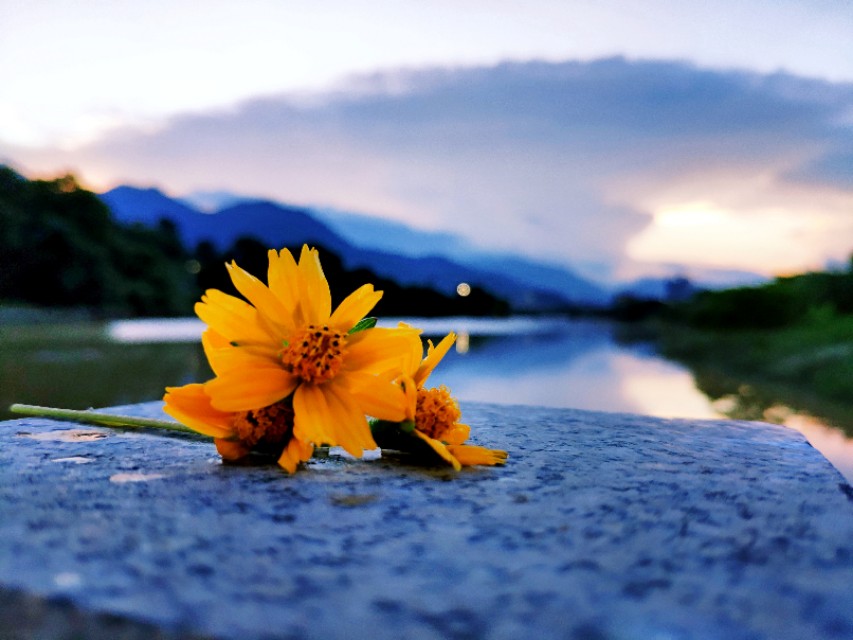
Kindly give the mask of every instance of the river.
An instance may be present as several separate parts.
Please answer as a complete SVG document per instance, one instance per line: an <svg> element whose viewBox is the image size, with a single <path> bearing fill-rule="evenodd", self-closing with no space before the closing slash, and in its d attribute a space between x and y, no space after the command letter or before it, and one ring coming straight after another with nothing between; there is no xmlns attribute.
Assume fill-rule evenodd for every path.
<svg viewBox="0 0 853 640"><path fill-rule="evenodd" d="M456 346L431 376L431 385L446 384L463 405L465 401L476 401L637 413L662 417L710 419L736 415L737 397L710 398L700 390L690 369L661 357L648 343L618 340L616 325L605 321L568 321L564 319L519 318L497 319L445 318L406 320L437 338L454 329L459 336ZM104 324L72 323L62 325L0 326L0 418L13 417L4 409L15 402L74 408L113 406L160 399L164 387L205 380L210 374L198 341L204 325L195 319L121 320ZM777 402L761 410L759 416L799 430L853 483L853 441L825 419L799 412ZM381 323L393 327L396 318Z"/></svg>

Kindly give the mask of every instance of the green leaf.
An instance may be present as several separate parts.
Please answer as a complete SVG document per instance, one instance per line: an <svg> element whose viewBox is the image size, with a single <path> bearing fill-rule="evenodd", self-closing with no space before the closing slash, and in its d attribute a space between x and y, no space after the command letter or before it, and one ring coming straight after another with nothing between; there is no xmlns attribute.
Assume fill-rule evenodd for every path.
<svg viewBox="0 0 853 640"><path fill-rule="evenodd" d="M373 317L366 317L361 320L348 331L348 334L352 334L369 329L373 328L377 323L377 318Z"/></svg>

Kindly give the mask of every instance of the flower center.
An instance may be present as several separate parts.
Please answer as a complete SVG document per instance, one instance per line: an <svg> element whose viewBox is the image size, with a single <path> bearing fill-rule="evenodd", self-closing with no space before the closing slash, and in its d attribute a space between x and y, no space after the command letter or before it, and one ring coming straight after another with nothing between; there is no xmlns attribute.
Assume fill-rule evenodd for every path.
<svg viewBox="0 0 853 640"><path fill-rule="evenodd" d="M262 408L233 414L232 424L236 431L240 441L250 448L257 446L272 446L286 444L292 436L294 413L291 405L280 402Z"/></svg>
<svg viewBox="0 0 853 640"><path fill-rule="evenodd" d="M322 383L335 377L342 366L347 336L340 332L331 330L328 326L321 326L309 325L307 329L295 335L290 344L281 351L281 359L285 369L309 383Z"/></svg>
<svg viewBox="0 0 853 640"><path fill-rule="evenodd" d="M417 404L415 418L415 428L429 437L440 440L443 435L458 422L461 416L461 412L455 399L450 395L450 391L443 384L440 388L422 389L418 390Z"/></svg>

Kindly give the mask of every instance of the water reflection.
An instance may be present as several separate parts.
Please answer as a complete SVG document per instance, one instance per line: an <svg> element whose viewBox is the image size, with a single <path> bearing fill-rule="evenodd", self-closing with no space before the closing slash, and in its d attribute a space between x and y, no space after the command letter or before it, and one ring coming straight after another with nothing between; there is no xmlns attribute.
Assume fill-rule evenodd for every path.
<svg viewBox="0 0 853 640"><path fill-rule="evenodd" d="M675 416L705 418L716 416L706 398L696 388L688 370L638 350L631 350L615 345L608 325L589 323L573 323L560 333L471 339L466 351L450 354L432 376L430 381L448 385L461 400L537 405L623 412L636 412L665 417Z"/></svg>
<svg viewBox="0 0 853 640"><path fill-rule="evenodd" d="M603 322L527 319L492 320L488 319L412 319L411 323L423 328L426 334L438 338L453 329L459 334L456 350L449 353L429 382L448 385L460 400L549 406L636 413L665 417L704 418L728 417L776 422L801 430L803 434L853 481L853 442L829 424L853 424L853 409L840 407L831 420L819 420L789 408L791 403L757 392L753 388L701 372L695 373L681 365L663 359L645 344L617 341L613 325ZM0 326L0 419L12 417L5 409L14 402L78 408L99 407L148 401L162 397L164 387L205 380L211 375L198 341L204 326L196 319L122 321L102 325L86 324L16 327ZM394 326L397 321L388 319L383 325Z"/></svg>
<svg viewBox="0 0 853 640"><path fill-rule="evenodd" d="M645 357L641 360L625 358L621 365L624 370L623 391L635 404L637 413L666 417L674 417L708 419L720 417L705 397L697 388L692 374L681 366L656 358Z"/></svg>
<svg viewBox="0 0 853 640"><path fill-rule="evenodd" d="M820 451L845 477L853 485L853 443L842 430L827 425L819 419L809 416L792 412L780 422L786 426L800 431L816 449Z"/></svg>
<svg viewBox="0 0 853 640"><path fill-rule="evenodd" d="M617 344L612 323L601 321L575 321L521 318L510 321L462 319L416 321L415 325L424 327L426 333L437 337L453 329L460 335L455 354L450 353L430 378L431 383L448 385L461 400L535 405L637 413L665 417L711 418L719 416L695 385L691 374L682 366L664 360L643 344Z"/></svg>
<svg viewBox="0 0 853 640"><path fill-rule="evenodd" d="M57 326L0 327L0 420L12 417L6 408L15 402L81 409L142 402L162 398L164 385L182 384L204 379L210 375L205 358L198 342L125 344L111 340L104 325L81 324Z"/></svg>
<svg viewBox="0 0 853 640"><path fill-rule="evenodd" d="M448 385L460 400L536 405L637 413L654 416L703 419L726 418L772 422L798 430L853 484L853 408L820 404L824 418L819 418L780 402L778 394L761 393L752 387L701 372L694 372L682 365L662 358L646 343L624 339L624 332L605 322L547 322L523 333L502 332L499 322L492 321L483 327L471 326L465 319L449 323L435 320L427 332L438 336L452 329L464 336L455 354L449 354L430 378L431 383ZM468 331L486 330L488 336L472 338ZM793 390L783 390L782 396L790 395Z"/></svg>
<svg viewBox="0 0 853 640"><path fill-rule="evenodd" d="M755 420L781 424L800 432L853 484L853 407L824 400L807 395L798 390L770 385L759 388L719 374L715 372L697 371L694 375L697 385L710 401L711 406L719 415L740 420ZM813 414L815 408L819 409L820 418Z"/></svg>

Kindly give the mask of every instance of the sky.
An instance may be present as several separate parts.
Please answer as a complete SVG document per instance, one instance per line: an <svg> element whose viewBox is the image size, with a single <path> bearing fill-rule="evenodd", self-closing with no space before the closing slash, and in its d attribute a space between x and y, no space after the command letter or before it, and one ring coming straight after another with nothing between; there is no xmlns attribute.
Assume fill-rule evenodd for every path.
<svg viewBox="0 0 853 640"><path fill-rule="evenodd" d="M0 0L0 159L31 177L74 172L85 186L101 191L123 183L158 187L175 197L199 190L221 190L384 217L425 229L457 232L479 247L515 251L569 266L603 283L648 275L684 274L709 279L736 279L744 272L783 275L845 262L853 249L853 4L847 0L594 1L398 0L303 2L282 0L198 1L175 0Z"/></svg>

